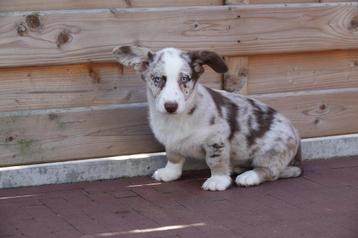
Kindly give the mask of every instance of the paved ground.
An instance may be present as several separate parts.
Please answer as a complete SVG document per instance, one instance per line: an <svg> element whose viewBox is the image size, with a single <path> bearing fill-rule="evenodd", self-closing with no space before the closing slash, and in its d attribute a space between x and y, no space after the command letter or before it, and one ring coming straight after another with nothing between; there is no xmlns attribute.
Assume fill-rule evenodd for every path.
<svg viewBox="0 0 358 238"><path fill-rule="evenodd" d="M157 183L148 177L144 177L107 181L13 189L0 189L0 237L68 238L75 237L163 237L167 238L182 237L199 238L262 237L353 238L358 237L358 158L336 160L304 162L305 173L303 177L277 181L250 188L241 188L234 186L224 192L206 192L199 189L208 172L186 174L180 181L165 184Z"/></svg>

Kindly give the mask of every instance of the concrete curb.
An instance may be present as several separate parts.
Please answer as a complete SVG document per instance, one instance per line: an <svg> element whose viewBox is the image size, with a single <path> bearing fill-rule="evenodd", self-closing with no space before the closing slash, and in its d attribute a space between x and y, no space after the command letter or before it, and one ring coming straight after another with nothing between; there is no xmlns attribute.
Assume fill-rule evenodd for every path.
<svg viewBox="0 0 358 238"><path fill-rule="evenodd" d="M103 158L51 163L8 167L0 168L0 188L6 188L50 184L71 183L85 181L89 181L120 178L127 177L151 175L156 169L164 166L166 162L165 153L156 153L154 154L144 154ZM358 134L337 136L307 139L302 140L302 154L304 160L321 159L328 159L338 157L345 157L358 155ZM208 168L203 160L191 160L186 163L185 170L195 170Z"/></svg>

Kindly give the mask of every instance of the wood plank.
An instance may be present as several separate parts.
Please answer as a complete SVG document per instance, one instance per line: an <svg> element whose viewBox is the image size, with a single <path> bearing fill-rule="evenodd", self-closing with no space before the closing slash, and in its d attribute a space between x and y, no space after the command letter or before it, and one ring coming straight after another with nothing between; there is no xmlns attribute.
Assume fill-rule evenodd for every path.
<svg viewBox="0 0 358 238"><path fill-rule="evenodd" d="M145 104L125 104L85 108L59 109L14 112L4 112L0 113L0 166L55 161L59 161L125 154L153 152L162 150L162 148L154 139L147 123L146 108ZM255 97L269 104L292 120L299 130L302 137L313 137L353 133L358 133L358 125L356 121L358 114L358 88L352 89L328 90L294 93L280 93L268 95L256 95Z"/></svg>
<svg viewBox="0 0 358 238"><path fill-rule="evenodd" d="M224 74L224 89L227 91L232 92L236 92L245 95L249 94L248 93L247 87L248 83L248 57L225 57L225 61L229 69L229 71L228 72Z"/></svg>
<svg viewBox="0 0 358 238"><path fill-rule="evenodd" d="M226 5L245 4L280 4L284 3L286 4L305 3L318 3L337 2L353 2L356 0L226 0L225 3Z"/></svg>
<svg viewBox="0 0 358 238"><path fill-rule="evenodd" d="M270 6L264 5L208 6L194 7L140 9L114 9L66 11L48 11L40 12L36 15L30 12L6 13L0 13L0 67L24 65L61 64L101 61L112 61L111 50L118 45L140 45L156 49L167 46L172 46L187 49L210 49L227 56L260 54L265 53L278 53L358 48L358 3L328 3L326 4L291 4Z"/></svg>
<svg viewBox="0 0 358 238"><path fill-rule="evenodd" d="M264 4L281 3L317 3L321 0L225 0L225 4L228 5L246 4Z"/></svg>
<svg viewBox="0 0 358 238"><path fill-rule="evenodd" d="M344 88L358 87L358 50L350 51L338 51L314 53L278 55L269 55L253 56L249 58L250 62L249 67L249 81L248 88L249 94L256 94L293 91Z"/></svg>
<svg viewBox="0 0 358 238"><path fill-rule="evenodd" d="M358 88L353 88L351 89L329 90L314 91L291 93L283 93L260 95L255 95L254 97L270 105L288 117L299 130L302 137L315 137L356 133L358 133L358 125L357 121L358 115L358 106L357 102L358 96Z"/></svg>
<svg viewBox="0 0 358 238"><path fill-rule="evenodd" d="M69 0L0 0L0 7L1 11L30 11L51 10L74 9L85 9L108 8L121 8L144 7L157 7L180 6L189 6L212 5L222 5L223 0L183 0L179 1L167 0L104 0L75 0L77 1Z"/></svg>
<svg viewBox="0 0 358 238"><path fill-rule="evenodd" d="M56 66L42 67L6 68L0 69L0 111L32 110L35 109L60 108L96 106L110 104L133 103L146 101L146 93L145 84L136 73L128 68L123 68L117 63L103 63L99 64L87 64ZM201 82L206 85L213 88L220 89L222 84L221 76L210 69L206 69L206 71L201 78Z"/></svg>
<svg viewBox="0 0 358 238"><path fill-rule="evenodd" d="M146 113L146 105L142 104L132 105L121 105L105 106L90 108L82 108L55 110L46 110L6 113L0 113L0 166L71 160L76 159L128 154L154 152L161 151L162 148L154 138L148 126Z"/></svg>

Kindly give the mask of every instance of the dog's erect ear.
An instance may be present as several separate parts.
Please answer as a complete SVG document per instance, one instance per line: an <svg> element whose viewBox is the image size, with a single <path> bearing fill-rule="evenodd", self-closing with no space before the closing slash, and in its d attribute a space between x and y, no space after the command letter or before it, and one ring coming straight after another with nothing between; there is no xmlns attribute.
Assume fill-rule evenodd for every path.
<svg viewBox="0 0 358 238"><path fill-rule="evenodd" d="M114 48L112 52L113 57L120 63L126 66L129 66L140 72L142 72L146 70L148 66L150 60L152 60L154 54L150 49L146 48L139 47L133 46L121 46Z"/></svg>
<svg viewBox="0 0 358 238"><path fill-rule="evenodd" d="M206 64L218 73L224 73L228 71L228 68L223 60L217 53L210 51L189 51L188 54L192 61L192 63L195 67L195 64L201 66Z"/></svg>

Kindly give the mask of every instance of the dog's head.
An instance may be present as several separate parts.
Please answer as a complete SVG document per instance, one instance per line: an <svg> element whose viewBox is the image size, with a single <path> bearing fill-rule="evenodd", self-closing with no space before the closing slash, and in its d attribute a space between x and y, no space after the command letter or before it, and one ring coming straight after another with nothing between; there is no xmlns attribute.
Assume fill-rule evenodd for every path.
<svg viewBox="0 0 358 238"><path fill-rule="evenodd" d="M167 48L154 52L146 48L130 46L122 46L114 49L112 53L118 62L124 65L133 67L136 71L140 73L142 78L147 84L147 86L155 101L155 106L158 111L164 113L175 113L179 114L185 111L187 101L192 95L196 87L196 83L200 76L204 71L203 65L207 65L219 73L225 73L228 69L221 57L216 53L209 51L193 51L185 52L179 49L173 48Z"/></svg>

